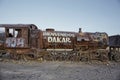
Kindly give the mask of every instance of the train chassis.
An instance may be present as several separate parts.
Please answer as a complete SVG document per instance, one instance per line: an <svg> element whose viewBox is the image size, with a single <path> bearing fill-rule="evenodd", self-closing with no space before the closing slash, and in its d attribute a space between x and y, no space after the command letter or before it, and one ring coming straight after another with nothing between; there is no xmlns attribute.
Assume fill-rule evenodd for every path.
<svg viewBox="0 0 120 80"><path fill-rule="evenodd" d="M26 60L24 61L29 60L34 60L49 61L78 61L76 62L81 61L86 61L84 62L89 61L95 60L104 61L108 61L108 51L103 49L94 50L80 51L82 50L76 51L54 51L56 50L50 51L43 50L31 49L10 49L6 50L2 50L0 56L2 58L6 58L6 55L8 59L9 58L17 60Z"/></svg>

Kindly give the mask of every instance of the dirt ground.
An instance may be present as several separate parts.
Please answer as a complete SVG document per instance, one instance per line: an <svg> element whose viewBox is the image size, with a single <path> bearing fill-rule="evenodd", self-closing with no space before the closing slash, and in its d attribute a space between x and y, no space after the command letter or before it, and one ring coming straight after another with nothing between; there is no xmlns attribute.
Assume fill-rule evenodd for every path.
<svg viewBox="0 0 120 80"><path fill-rule="evenodd" d="M12 61L6 60L8 61L4 61L0 62L0 80L120 80L120 63L112 62L103 63L93 62L86 63L82 62L57 62L59 61L53 62L43 62L27 61L28 62L22 61Z"/></svg>

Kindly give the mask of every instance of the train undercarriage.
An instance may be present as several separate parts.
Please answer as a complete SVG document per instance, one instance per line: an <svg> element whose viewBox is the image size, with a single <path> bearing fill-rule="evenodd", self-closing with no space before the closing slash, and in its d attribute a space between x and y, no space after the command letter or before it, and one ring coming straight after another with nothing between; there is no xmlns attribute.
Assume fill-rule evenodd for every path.
<svg viewBox="0 0 120 80"><path fill-rule="evenodd" d="M8 58L16 60L25 60L25 61L29 60L33 60L48 61L74 61L78 62L81 61L85 62L94 60L103 61L108 61L108 51L104 49L91 50L81 51L82 50L76 51L53 51L55 50L51 51L44 50L30 49L9 49L7 50L1 50L0 57L3 58ZM116 59L118 59L120 58L116 57ZM118 61L120 60L116 60Z"/></svg>

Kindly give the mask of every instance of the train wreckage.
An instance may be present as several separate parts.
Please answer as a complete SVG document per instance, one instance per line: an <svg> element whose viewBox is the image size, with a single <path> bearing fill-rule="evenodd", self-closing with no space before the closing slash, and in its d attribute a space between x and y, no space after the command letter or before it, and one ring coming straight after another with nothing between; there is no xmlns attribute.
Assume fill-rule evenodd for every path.
<svg viewBox="0 0 120 80"><path fill-rule="evenodd" d="M109 60L109 57L112 60L120 61L120 52L110 48L110 50L105 49L108 47L109 47L109 38L106 32L93 32L95 33L89 32L82 32L80 27L79 32L58 31L56 31L53 29L49 28L43 31L43 30L38 29L38 28L36 25L32 24L0 24L0 57L5 57L3 56L8 55L10 58L18 60L21 59L38 59L52 61L56 60L63 61L63 60L68 61L83 61L98 60L105 61ZM112 53L115 51L116 51L116 54ZM120 48L120 45L119 46Z"/></svg>

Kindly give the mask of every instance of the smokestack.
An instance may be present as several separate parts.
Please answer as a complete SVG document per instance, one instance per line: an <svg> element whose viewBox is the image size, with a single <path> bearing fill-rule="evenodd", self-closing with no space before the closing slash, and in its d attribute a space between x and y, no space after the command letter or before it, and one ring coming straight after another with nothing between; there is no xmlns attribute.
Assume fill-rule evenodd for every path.
<svg viewBox="0 0 120 80"><path fill-rule="evenodd" d="M79 28L79 33L83 32L82 31L82 28Z"/></svg>

